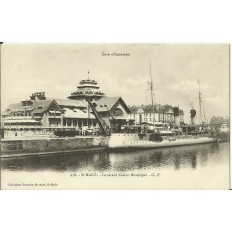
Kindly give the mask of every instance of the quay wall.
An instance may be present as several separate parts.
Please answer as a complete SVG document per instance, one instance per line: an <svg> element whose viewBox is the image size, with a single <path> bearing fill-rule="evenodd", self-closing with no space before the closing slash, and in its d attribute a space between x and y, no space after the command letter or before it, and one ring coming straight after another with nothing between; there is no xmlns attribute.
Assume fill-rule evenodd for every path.
<svg viewBox="0 0 232 232"><path fill-rule="evenodd" d="M63 138L58 138L36 139L21 139L15 140L5 139L1 140L1 153L3 158L5 154L12 154L12 156L19 154L38 153L43 153L60 152L58 153L69 151L87 150L100 149L108 148L108 137L96 137L85 137Z"/></svg>

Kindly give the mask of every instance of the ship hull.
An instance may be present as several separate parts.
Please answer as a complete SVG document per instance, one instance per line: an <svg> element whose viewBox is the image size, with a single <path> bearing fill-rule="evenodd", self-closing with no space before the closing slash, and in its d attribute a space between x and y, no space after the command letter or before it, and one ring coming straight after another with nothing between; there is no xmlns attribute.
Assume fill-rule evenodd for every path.
<svg viewBox="0 0 232 232"><path fill-rule="evenodd" d="M207 137L185 138L181 138L174 140L164 140L160 142L154 141L144 140L140 139L138 135L136 134L112 134L110 137L108 145L110 149L127 148L145 148L143 149L150 148L154 148L167 147L178 146L191 145L209 143L215 142L217 140L214 138Z"/></svg>

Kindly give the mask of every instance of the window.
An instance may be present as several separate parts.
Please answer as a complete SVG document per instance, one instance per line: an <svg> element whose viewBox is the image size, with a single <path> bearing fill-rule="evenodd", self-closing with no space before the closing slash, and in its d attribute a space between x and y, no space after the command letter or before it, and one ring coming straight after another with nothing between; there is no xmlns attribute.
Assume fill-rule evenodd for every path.
<svg viewBox="0 0 232 232"><path fill-rule="evenodd" d="M123 116L123 111L121 109L117 108L116 108L113 113L114 116L118 117Z"/></svg>

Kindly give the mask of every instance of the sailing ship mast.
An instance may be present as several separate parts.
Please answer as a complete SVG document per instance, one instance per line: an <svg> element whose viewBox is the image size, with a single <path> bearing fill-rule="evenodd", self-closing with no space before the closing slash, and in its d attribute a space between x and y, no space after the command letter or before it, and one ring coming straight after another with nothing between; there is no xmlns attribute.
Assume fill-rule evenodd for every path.
<svg viewBox="0 0 232 232"><path fill-rule="evenodd" d="M150 82L148 82L150 88L148 90L152 91L151 92L151 96L152 108L153 120L154 126L155 124L155 119L154 104L154 98L153 100L154 94L154 89L152 77L151 70L151 62L149 62L150 72Z"/></svg>
<svg viewBox="0 0 232 232"><path fill-rule="evenodd" d="M202 96L200 88L200 81L198 76L199 93L199 98L198 96L199 104L199 123L201 126L202 128Z"/></svg>

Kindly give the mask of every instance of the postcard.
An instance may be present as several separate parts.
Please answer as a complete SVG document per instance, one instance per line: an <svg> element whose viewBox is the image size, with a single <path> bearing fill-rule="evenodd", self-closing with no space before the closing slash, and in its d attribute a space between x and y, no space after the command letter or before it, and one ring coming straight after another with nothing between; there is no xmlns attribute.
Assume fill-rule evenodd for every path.
<svg viewBox="0 0 232 232"><path fill-rule="evenodd" d="M10 44L4 43L0 45L1 59L1 190L33 189L55 190L68 189L78 190L87 189L158 189L230 189L230 119L229 104L230 88L229 84L230 72L230 46L226 44Z"/></svg>

